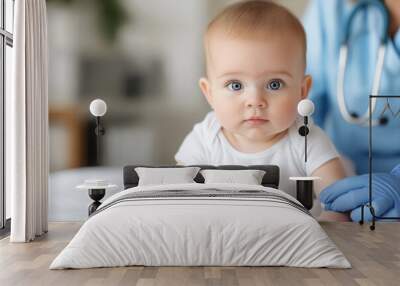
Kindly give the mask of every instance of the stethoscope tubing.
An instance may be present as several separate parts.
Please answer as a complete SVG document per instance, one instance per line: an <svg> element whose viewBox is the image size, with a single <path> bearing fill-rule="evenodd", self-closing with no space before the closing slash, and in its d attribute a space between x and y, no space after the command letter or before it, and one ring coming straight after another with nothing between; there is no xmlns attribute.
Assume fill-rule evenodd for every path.
<svg viewBox="0 0 400 286"><path fill-rule="evenodd" d="M339 53L339 58L337 80L337 99L340 113L347 122L351 124L356 124L364 126L368 126L369 122L369 113L370 115L369 106L364 114L356 117L349 112L346 105L344 92L346 65L347 67L348 51L349 47L348 47L351 31L351 25L356 15L363 9L367 9L369 5L373 5L379 8L383 18L382 32L380 38L380 43L377 54L377 61L375 69L372 87L370 95L379 95L380 84L387 47L388 38L389 36L388 32L389 24L389 13L382 2L375 0L364 0L354 8L349 17L346 24L346 31L343 42L342 42ZM371 115L375 110L377 98L373 98L371 104ZM376 119L372 120L372 126L380 125L380 121Z"/></svg>

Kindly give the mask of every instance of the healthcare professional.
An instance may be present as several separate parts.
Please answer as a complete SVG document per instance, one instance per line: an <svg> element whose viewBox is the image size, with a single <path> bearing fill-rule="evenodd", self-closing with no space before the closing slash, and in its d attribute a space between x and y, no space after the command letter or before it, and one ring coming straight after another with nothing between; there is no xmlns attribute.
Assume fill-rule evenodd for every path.
<svg viewBox="0 0 400 286"><path fill-rule="evenodd" d="M341 154L353 162L357 174L368 174L368 110L370 94L385 95L400 95L400 0L311 0L303 21L307 35L307 60L308 72L313 78L313 85L310 95L316 106L314 117L315 122L326 130ZM390 100L391 113L387 110L382 114L387 101L379 98L373 110L373 164L374 180L373 204L377 216L400 216L400 168L395 167L400 164L400 113L396 114L400 107L400 99ZM340 181L321 192L321 200L327 209L335 211L351 211L352 220L360 220L360 206L368 202L368 175L361 175ZM343 62L343 48L340 54L343 43L347 46L347 60ZM350 14L363 2L349 23ZM365 219L370 219L371 215L367 210Z"/></svg>

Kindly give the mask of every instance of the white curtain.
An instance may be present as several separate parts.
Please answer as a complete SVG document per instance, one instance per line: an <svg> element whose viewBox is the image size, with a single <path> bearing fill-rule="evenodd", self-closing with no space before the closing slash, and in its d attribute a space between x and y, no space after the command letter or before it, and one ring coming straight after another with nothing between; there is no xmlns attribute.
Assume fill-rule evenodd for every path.
<svg viewBox="0 0 400 286"><path fill-rule="evenodd" d="M6 187L11 188L11 231L10 242L27 242L32 240L46 232L48 228L47 215L48 169L48 66L46 5L45 0L19 0L15 2L14 35L14 56L13 91L6 101Z"/></svg>

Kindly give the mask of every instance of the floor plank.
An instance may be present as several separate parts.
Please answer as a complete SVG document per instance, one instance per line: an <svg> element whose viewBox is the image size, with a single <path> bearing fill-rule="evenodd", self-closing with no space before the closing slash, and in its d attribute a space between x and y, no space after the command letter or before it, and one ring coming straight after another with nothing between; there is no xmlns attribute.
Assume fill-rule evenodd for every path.
<svg viewBox="0 0 400 286"><path fill-rule="evenodd" d="M330 237L344 253L352 264L353 269L315 269L280 267L145 267L141 266L76 270L64 270L50 271L48 267L52 261L71 239L80 227L81 223L50 223L49 228L49 233L31 243L10 243L8 238L0 240L0 285L4 286L31 285L83 285L87 286L94 285L178 286L183 285L206 286L226 285L233 286L302 285L308 286L331 285L342 285L381 286L399 285L398 276L400 272L400 223L378 223L376 230L372 232L367 225L362 226L351 223L322 223L323 227Z"/></svg>

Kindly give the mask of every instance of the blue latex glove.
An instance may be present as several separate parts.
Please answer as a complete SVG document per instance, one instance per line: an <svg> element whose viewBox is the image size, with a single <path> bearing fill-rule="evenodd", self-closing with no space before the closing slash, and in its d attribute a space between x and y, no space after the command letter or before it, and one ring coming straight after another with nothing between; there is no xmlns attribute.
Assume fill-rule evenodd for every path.
<svg viewBox="0 0 400 286"><path fill-rule="evenodd" d="M338 212L351 212L351 219L354 221L361 221L361 206L369 203L369 174L346 178L335 183L329 186L322 191L320 195L321 202L325 204L325 209ZM400 214L400 164L389 173L374 173L372 177L372 205L374 208L376 216L385 217L398 217ZM371 221L372 217L369 208L364 207L364 221Z"/></svg>

